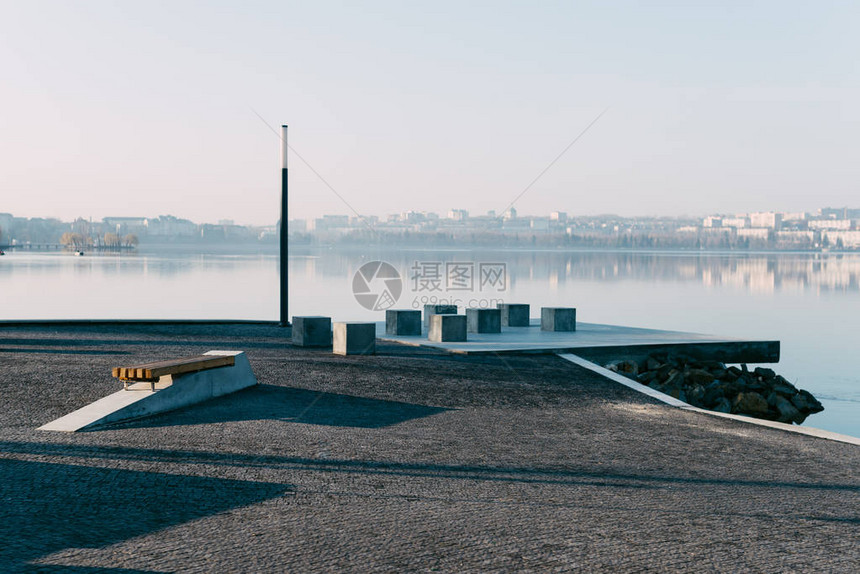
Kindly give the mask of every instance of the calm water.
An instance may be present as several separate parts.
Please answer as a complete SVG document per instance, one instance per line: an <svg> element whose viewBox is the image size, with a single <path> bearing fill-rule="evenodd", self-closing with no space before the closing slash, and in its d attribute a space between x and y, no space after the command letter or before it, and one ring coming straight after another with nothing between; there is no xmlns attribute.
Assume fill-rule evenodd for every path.
<svg viewBox="0 0 860 574"><path fill-rule="evenodd" d="M404 278L397 308L419 305L432 297L468 305L491 305L498 301L531 303L533 312L543 305L576 306L581 321L677 330L782 341L782 358L776 370L802 388L810 390L824 403L826 410L809 418L806 424L860 437L860 371L856 358L860 345L860 255L647 253L639 252L408 251L344 251L319 249L290 257L290 314L329 314L336 320L382 320L383 312L366 310L352 297L353 276L362 265L375 259L390 262ZM0 319L141 318L277 319L278 313L278 261L275 254L225 254L141 253L133 255L85 255L17 252L0 257ZM502 282L493 274L481 285L481 263L488 272L503 270ZM372 293L380 291L382 284L378 280L368 283Z"/></svg>

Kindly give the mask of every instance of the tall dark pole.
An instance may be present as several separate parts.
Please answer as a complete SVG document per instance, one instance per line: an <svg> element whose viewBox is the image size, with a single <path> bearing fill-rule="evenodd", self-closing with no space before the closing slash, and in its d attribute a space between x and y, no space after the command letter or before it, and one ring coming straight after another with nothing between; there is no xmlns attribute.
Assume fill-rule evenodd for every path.
<svg viewBox="0 0 860 574"><path fill-rule="evenodd" d="M282 124L281 137L281 151L282 175L281 184L280 249L280 327L290 326L288 304L288 161L287 126Z"/></svg>

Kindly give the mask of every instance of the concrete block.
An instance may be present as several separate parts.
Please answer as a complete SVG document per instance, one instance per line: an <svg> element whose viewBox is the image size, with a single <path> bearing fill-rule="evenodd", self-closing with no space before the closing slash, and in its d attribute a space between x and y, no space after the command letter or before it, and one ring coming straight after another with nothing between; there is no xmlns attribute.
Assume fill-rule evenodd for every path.
<svg viewBox="0 0 860 574"><path fill-rule="evenodd" d="M576 308L554 307L541 307L541 331L566 332L571 332L576 331Z"/></svg>
<svg viewBox="0 0 860 574"><path fill-rule="evenodd" d="M177 375L163 375L152 390L149 382L131 385L128 390L120 390L62 417L42 426L37 430L45 430L71 432L94 429L103 426L137 419L190 406L220 396L225 395L258 384L245 353L238 351L208 351L206 355L234 355L234 365Z"/></svg>
<svg viewBox="0 0 860 574"><path fill-rule="evenodd" d="M428 340L436 342L465 342L467 339L467 317L464 315L454 315L439 314L431 316Z"/></svg>
<svg viewBox="0 0 860 574"><path fill-rule="evenodd" d="M511 304L504 303L498 304L498 308L501 312L501 325L512 327L528 327L530 323L530 308L529 304Z"/></svg>
<svg viewBox="0 0 860 574"><path fill-rule="evenodd" d="M405 336L421 336L421 311L417 310L401 310L388 309L386 312L386 334L390 335Z"/></svg>
<svg viewBox="0 0 860 574"><path fill-rule="evenodd" d="M424 305L424 327L429 330L431 316L437 314L457 314L459 308L455 305L443 305L437 304L429 305Z"/></svg>
<svg viewBox="0 0 860 574"><path fill-rule="evenodd" d="M341 355L370 355L375 354L376 331L376 327L375 323L358 322L335 322L333 325L333 353Z"/></svg>
<svg viewBox="0 0 860 574"><path fill-rule="evenodd" d="M297 346L308 347L329 347L332 343L332 339L331 318L320 316L294 316L292 323L292 344Z"/></svg>
<svg viewBox="0 0 860 574"><path fill-rule="evenodd" d="M501 333L501 311L498 309L466 308L467 326L468 333Z"/></svg>

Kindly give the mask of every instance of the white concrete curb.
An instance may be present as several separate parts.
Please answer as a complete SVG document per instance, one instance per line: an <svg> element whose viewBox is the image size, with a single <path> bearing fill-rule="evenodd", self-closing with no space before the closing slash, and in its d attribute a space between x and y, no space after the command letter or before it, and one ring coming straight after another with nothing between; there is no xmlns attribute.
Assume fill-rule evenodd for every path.
<svg viewBox="0 0 860 574"><path fill-rule="evenodd" d="M721 413L695 407L668 395L641 384L621 375L573 354L565 353L558 353L559 357L636 391L649 396L671 406L708 415L786 431L860 446L860 438L815 428L795 425L753 418L740 415Z"/></svg>

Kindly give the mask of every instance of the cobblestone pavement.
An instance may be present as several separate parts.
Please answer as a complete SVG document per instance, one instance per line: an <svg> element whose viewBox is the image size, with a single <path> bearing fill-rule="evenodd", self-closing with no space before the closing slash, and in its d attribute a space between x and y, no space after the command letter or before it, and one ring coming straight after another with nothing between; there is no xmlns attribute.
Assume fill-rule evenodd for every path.
<svg viewBox="0 0 860 574"><path fill-rule="evenodd" d="M45 572L522 571L860 572L860 451L858 447L672 409L553 356L456 357L411 347L381 344L377 357L342 357L290 347L283 330L270 326L134 325L0 327L0 572ZM72 434L36 431L37 427L118 389L111 366L194 354L214 349L245 350L262 385L191 408L107 430Z"/></svg>

